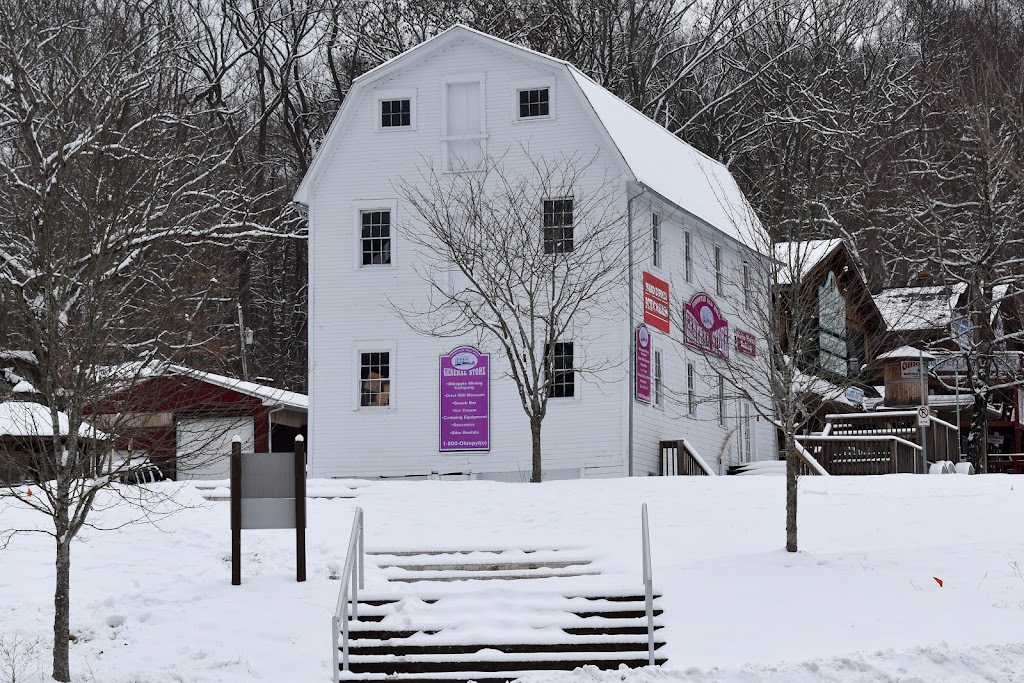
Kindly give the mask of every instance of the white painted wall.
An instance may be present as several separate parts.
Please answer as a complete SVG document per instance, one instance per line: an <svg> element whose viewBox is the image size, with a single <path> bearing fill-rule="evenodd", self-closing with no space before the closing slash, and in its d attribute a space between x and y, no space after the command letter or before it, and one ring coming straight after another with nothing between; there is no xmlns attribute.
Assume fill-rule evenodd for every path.
<svg viewBox="0 0 1024 683"><path fill-rule="evenodd" d="M483 95L481 129L488 155L505 155L505 167L527 163L522 146L532 155L553 159L578 152L595 158L589 182L594 189L608 177L620 179L624 215L627 183L618 159L562 66L516 57L474 41L460 40L391 76L354 91L345 105L352 117L312 186L310 205L310 459L313 477L362 477L464 474L479 478L529 479L531 433L512 381L501 375L507 366L495 348L480 349L491 354L491 452L484 454L438 453L438 357L470 339L437 339L416 335L396 315L391 304L422 304L425 285L413 269L414 253L397 228L406 220L395 183L416 178L424 163L445 164L446 82L479 79ZM594 318L575 340L577 355L610 360L609 367L594 379L577 378L575 399L553 399L543 428L544 468L552 478L583 476L623 476L627 473L628 408L633 392L629 371L632 331L625 294L619 310ZM730 429L719 427L714 406L700 406L695 419L637 404L634 440L635 474L656 472L658 439L686 437L713 463ZM358 352L384 350L392 353L392 396L389 408L358 408ZM392 265L361 268L358 257L359 211L382 208L392 210ZM553 116L547 120L516 121L514 103L516 87L551 87ZM383 130L379 124L379 99L413 97L413 127ZM680 249L683 216L664 211L665 260ZM680 365L689 353L679 344L665 343L667 387L678 387ZM767 457L774 449L774 435L766 428L757 433L758 457ZM643 255L638 253L635 274L636 323L641 319L640 282ZM636 222L649 227L649 200L636 201ZM662 276L677 285L679 264L668 263ZM714 232L705 226L702 237Z"/></svg>

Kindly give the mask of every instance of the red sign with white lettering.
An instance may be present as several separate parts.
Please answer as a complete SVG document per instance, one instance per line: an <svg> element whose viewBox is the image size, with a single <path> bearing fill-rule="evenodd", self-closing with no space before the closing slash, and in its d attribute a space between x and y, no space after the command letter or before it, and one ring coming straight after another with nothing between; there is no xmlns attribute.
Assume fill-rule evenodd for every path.
<svg viewBox="0 0 1024 683"><path fill-rule="evenodd" d="M658 330L667 334L670 333L669 296L669 284L649 273L643 272L643 281L644 322Z"/></svg>

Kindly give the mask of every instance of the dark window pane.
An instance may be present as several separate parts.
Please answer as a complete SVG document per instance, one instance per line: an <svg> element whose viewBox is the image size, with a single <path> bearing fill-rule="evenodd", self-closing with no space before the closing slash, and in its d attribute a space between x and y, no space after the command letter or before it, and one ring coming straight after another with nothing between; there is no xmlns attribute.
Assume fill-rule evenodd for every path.
<svg viewBox="0 0 1024 683"><path fill-rule="evenodd" d="M537 89L523 90L519 91L519 114L520 118L543 116L549 115L549 91L546 87L542 89Z"/></svg>

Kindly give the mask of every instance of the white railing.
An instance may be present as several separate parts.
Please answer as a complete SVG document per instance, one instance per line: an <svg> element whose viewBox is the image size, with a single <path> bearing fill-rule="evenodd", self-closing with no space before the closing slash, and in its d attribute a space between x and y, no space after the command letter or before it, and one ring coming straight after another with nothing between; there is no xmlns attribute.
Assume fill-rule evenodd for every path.
<svg viewBox="0 0 1024 683"><path fill-rule="evenodd" d="M333 661L334 669L333 680L340 683L340 670L349 670L349 619L358 619L358 590L365 588L364 563L364 534L363 511L361 507L356 508L341 578L341 582L335 614L332 618ZM342 652L341 668L339 666L339 648ZM341 642L339 645L339 630L341 635ZM348 612L351 604L351 618Z"/></svg>
<svg viewBox="0 0 1024 683"><path fill-rule="evenodd" d="M649 662L651 666L655 665L655 649L653 607L653 586L651 562L648 514L647 504L645 502L642 506L642 546L643 576L645 592L645 606L648 632Z"/></svg>

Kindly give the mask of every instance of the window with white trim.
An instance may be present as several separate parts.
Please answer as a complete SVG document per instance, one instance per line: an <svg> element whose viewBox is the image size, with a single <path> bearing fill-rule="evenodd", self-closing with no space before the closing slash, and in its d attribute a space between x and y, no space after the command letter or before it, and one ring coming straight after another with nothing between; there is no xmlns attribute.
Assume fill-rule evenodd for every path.
<svg viewBox="0 0 1024 683"><path fill-rule="evenodd" d="M684 253L685 275L685 281L688 283L692 282L692 267L691 232L688 230L684 232Z"/></svg>
<svg viewBox="0 0 1024 683"><path fill-rule="evenodd" d="M401 99L384 99L380 100L381 112L381 128L408 127L412 125L411 104L411 99L407 98Z"/></svg>
<svg viewBox="0 0 1024 683"><path fill-rule="evenodd" d="M696 409L696 402L695 371L693 363L687 363L687 395L688 413L693 414Z"/></svg>
<svg viewBox="0 0 1024 683"><path fill-rule="evenodd" d="M572 342L556 342L547 346L545 369L548 374L548 398L575 397L574 350Z"/></svg>
<svg viewBox="0 0 1024 683"><path fill-rule="evenodd" d="M572 252L574 247L573 234L573 221L574 201L572 197L543 200L542 214L543 248L545 254L554 254Z"/></svg>
<svg viewBox="0 0 1024 683"><path fill-rule="evenodd" d="M725 380L724 375L718 374L718 401L719 423L721 426L725 426L727 416L726 409L727 403L726 403Z"/></svg>
<svg viewBox="0 0 1024 683"><path fill-rule="evenodd" d="M716 295L724 295L724 288L722 266L722 250L720 246L714 245L714 252L715 278L715 285Z"/></svg>
<svg viewBox="0 0 1024 683"><path fill-rule="evenodd" d="M361 253L361 262L362 266L385 265L391 264L391 214L389 210L360 211L361 225L360 247Z"/></svg>
<svg viewBox="0 0 1024 683"><path fill-rule="evenodd" d="M753 423L750 403L744 401L742 418L743 426L742 453L742 462L753 462Z"/></svg>
<svg viewBox="0 0 1024 683"><path fill-rule="evenodd" d="M662 267L662 237L660 217L658 213L652 213L652 243L653 255L652 262L655 267Z"/></svg>
<svg viewBox="0 0 1024 683"><path fill-rule="evenodd" d="M663 372L662 351L656 348L653 353L653 401L655 407L663 407Z"/></svg>
<svg viewBox="0 0 1024 683"><path fill-rule="evenodd" d="M751 296L750 285L750 267L749 262L744 261L742 265L742 279L743 299L744 307L749 310L750 307Z"/></svg>
<svg viewBox="0 0 1024 683"><path fill-rule="evenodd" d="M359 352L360 371L359 388L360 398L359 403L360 407L386 407L390 405L391 391L391 355L389 351Z"/></svg>
<svg viewBox="0 0 1024 683"><path fill-rule="evenodd" d="M518 115L519 119L550 117L550 92L548 87L539 88L521 89L517 91L518 99Z"/></svg>

